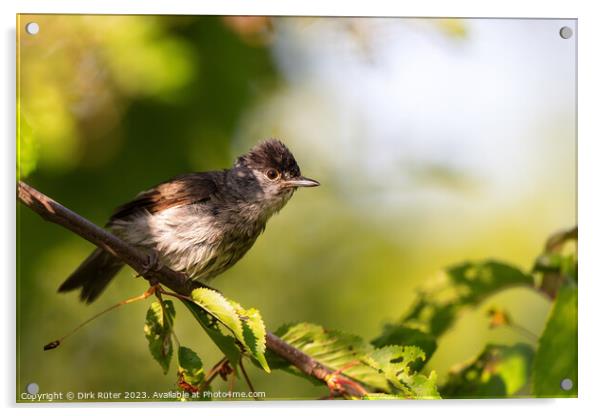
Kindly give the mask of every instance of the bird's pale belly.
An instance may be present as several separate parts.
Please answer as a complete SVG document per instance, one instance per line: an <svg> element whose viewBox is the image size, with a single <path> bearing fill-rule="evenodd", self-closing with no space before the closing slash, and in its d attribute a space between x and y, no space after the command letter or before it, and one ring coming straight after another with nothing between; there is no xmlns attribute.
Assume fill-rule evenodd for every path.
<svg viewBox="0 0 602 416"><path fill-rule="evenodd" d="M159 255L159 262L175 270L183 272L195 280L208 280L220 274L238 262L252 246L263 229L261 226L241 230L217 225L212 218L192 215L187 208L175 207L154 215L142 215L125 223L116 222L111 226L112 231L130 243L142 249L154 249Z"/></svg>
<svg viewBox="0 0 602 416"><path fill-rule="evenodd" d="M231 267L242 258L247 251L251 248L257 237L241 239L240 238L233 243L223 241L217 245L199 244L190 246L185 249L178 248L176 255L172 247L163 247L163 249L159 249L160 261L171 268L184 273L194 280L201 280L206 281L222 273Z"/></svg>

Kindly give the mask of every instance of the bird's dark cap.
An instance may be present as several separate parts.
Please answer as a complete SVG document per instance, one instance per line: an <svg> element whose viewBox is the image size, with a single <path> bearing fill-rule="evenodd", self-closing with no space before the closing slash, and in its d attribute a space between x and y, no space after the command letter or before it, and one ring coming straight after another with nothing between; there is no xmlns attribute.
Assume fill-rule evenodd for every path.
<svg viewBox="0 0 602 416"><path fill-rule="evenodd" d="M247 153L239 157L236 162L236 166L244 166L253 169L264 170L262 169L274 168L282 172L288 172L294 177L300 176L300 169L293 155L287 147L280 140L274 139L269 139L259 143L255 146Z"/></svg>

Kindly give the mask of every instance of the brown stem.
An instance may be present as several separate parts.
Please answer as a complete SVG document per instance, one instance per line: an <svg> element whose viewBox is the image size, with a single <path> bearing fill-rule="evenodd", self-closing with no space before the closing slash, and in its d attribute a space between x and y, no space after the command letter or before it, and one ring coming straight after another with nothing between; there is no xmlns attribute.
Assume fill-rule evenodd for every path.
<svg viewBox="0 0 602 416"><path fill-rule="evenodd" d="M248 386L250 390L253 394L253 399L257 401L258 400L259 400L256 395L256 390L255 390L243 364L243 360L241 356L241 358L239 364L241 371Z"/></svg>
<svg viewBox="0 0 602 416"><path fill-rule="evenodd" d="M163 266L157 269L148 270L147 263L148 255L131 246L122 240L72 211L20 180L17 185L17 196L22 203L45 219L69 230L121 259L147 280L151 282L158 282L172 290L183 297L189 297L192 290L198 287L208 287L190 279L184 274ZM345 390L348 396L360 397L365 394L365 390L358 388L358 384L328 368L316 360L281 339L268 331L266 338L267 347L272 351L296 367L302 372L323 382L327 385L332 384L332 375L336 376L338 387Z"/></svg>

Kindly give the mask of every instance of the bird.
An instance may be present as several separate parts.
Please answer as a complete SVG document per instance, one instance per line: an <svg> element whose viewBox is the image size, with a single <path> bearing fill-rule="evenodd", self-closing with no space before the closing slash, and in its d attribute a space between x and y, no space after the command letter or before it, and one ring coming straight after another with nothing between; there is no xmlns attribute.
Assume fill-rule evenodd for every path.
<svg viewBox="0 0 602 416"><path fill-rule="evenodd" d="M248 251L265 228L267 221L284 207L298 188L319 186L320 182L303 176L293 155L282 141L275 139L268 139L258 143L246 153L238 157L231 168L215 171L187 173L177 176L140 193L132 200L118 207L113 213L105 227L109 231L126 242L148 254L154 266L163 265L185 274L196 282L206 282L224 272L238 262ZM81 264L59 287L58 292L66 292L80 289L80 300L89 303L95 301L125 264L122 260L98 247Z"/></svg>

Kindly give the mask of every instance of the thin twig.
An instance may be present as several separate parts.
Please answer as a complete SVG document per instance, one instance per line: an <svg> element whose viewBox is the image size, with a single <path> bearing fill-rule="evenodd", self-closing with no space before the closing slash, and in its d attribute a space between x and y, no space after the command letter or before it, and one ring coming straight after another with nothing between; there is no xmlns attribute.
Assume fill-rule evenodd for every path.
<svg viewBox="0 0 602 416"><path fill-rule="evenodd" d="M157 269L147 268L148 254L144 253L60 204L22 181L18 181L17 186L18 199L26 206L38 214L44 219L61 226L69 230L119 258L150 282L158 282L172 290L181 297L186 297L188 301L193 288L204 287L215 290L191 279L183 273L178 272L163 265ZM332 382L330 375L335 372L293 346L287 343L269 331L266 336L266 344L269 349L296 367L302 372L327 384ZM355 382L347 383L352 381L339 374L337 378L339 387L351 396L358 397L365 395L365 390Z"/></svg>
<svg viewBox="0 0 602 416"><path fill-rule="evenodd" d="M260 400L256 396L256 392L246 371L243 364L243 359L242 356L239 363L241 371L246 382L250 390L253 394L254 401L255 400Z"/></svg>
<svg viewBox="0 0 602 416"><path fill-rule="evenodd" d="M128 298L113 305L87 319L83 322L78 325L66 334L60 338L45 345L44 345L43 349L46 350L55 349L67 338L89 323L93 321L103 315L119 307L139 301L144 300L151 296L153 293L157 293L158 285L152 286L146 291L143 294Z"/></svg>
<svg viewBox="0 0 602 416"><path fill-rule="evenodd" d="M207 389L216 376L220 374L221 367L226 363L227 363L227 359L228 358L224 357L213 366L211 370L207 373L206 380L203 384L201 390L204 391Z"/></svg>

